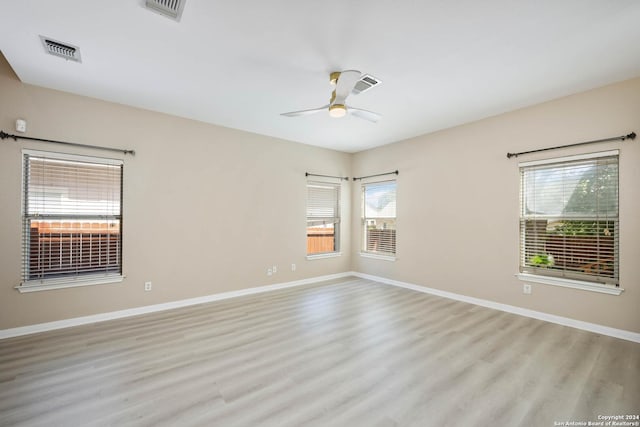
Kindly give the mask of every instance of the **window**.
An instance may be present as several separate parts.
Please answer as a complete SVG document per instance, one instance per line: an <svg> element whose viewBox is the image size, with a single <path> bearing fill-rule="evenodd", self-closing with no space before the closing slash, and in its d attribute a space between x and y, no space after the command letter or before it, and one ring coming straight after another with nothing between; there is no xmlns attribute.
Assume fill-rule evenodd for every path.
<svg viewBox="0 0 640 427"><path fill-rule="evenodd" d="M22 287L58 287L62 284L88 284L93 280L102 283L105 278L122 277L122 235L121 231L122 209L122 161L24 150L23 246Z"/></svg>
<svg viewBox="0 0 640 427"><path fill-rule="evenodd" d="M336 183L320 182L308 182L307 187L308 194L307 205L307 255L317 255L322 254L337 253L339 249L340 203L340 184Z"/></svg>
<svg viewBox="0 0 640 427"><path fill-rule="evenodd" d="M520 168L521 181L520 236L520 272L609 285L619 286L619 265L618 242L619 233L618 214L618 151L613 151L548 161L521 163Z"/></svg>
<svg viewBox="0 0 640 427"><path fill-rule="evenodd" d="M390 181L371 183L362 183L362 201L363 205L362 212L363 216L362 221L363 232L362 251L365 253L376 254L386 256L395 256L396 252L396 180Z"/></svg>

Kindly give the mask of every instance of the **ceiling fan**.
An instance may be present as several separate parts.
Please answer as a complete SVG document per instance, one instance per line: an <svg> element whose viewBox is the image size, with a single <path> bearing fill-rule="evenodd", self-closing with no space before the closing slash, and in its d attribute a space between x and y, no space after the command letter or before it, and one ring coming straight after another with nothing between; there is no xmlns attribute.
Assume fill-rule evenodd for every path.
<svg viewBox="0 0 640 427"><path fill-rule="evenodd" d="M359 118L367 120L375 123L382 118L380 114L366 110L356 108L346 105L346 99L352 92L356 94L360 92L354 90L362 75L361 71L353 70L347 70L340 72L332 72L330 75L330 83L335 86L330 99L330 103L319 108L282 113L281 116L292 117L303 116L327 111L331 117L338 118L346 116L347 113Z"/></svg>

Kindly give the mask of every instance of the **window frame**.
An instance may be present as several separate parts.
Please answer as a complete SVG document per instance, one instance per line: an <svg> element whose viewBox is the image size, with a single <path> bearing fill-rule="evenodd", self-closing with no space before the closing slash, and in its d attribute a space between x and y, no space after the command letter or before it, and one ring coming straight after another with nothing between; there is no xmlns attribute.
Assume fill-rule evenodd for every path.
<svg viewBox="0 0 640 427"><path fill-rule="evenodd" d="M306 224L305 231L307 247L306 254L306 258L310 260L326 258L337 257L342 255L341 248L341 213L342 182L335 182L327 180L311 179L307 179L306 186L307 193L306 206ZM335 198L336 202L335 211L335 216L330 216L326 217L320 216L309 216L310 191L310 187L323 186L334 189L336 193ZM333 250L331 251L309 253L309 223L313 221L327 221L323 224L333 223Z"/></svg>
<svg viewBox="0 0 640 427"><path fill-rule="evenodd" d="M21 283L15 287L20 293L68 288L72 287L96 285L122 282L124 278L123 269L123 199L124 177L124 160L120 159L63 153L43 150L23 149L21 153L21 173L22 177L21 208ZM28 267L31 259L29 247L30 241L30 229L28 225L37 215L28 214L28 205L29 185L27 176L30 157L40 157L67 162L87 163L114 166L119 166L120 172L119 182L120 186L119 215L85 215L83 219L112 220L117 219L119 225L118 248L118 272L78 272L74 275L70 274L57 277L29 278ZM69 214L62 213L57 217L75 219L80 218L80 214Z"/></svg>
<svg viewBox="0 0 640 427"><path fill-rule="evenodd" d="M397 261L397 179L386 179L386 180L362 182L360 186L361 201L360 205L361 213L361 217L360 232L361 236L360 243L360 257L378 259L389 261ZM394 225L393 252L381 251L375 251L367 250L368 228L368 220L372 220L381 219L381 217L366 217L366 190L368 186L380 185L386 183L393 183L395 192L394 207L395 216L393 218Z"/></svg>
<svg viewBox="0 0 640 427"><path fill-rule="evenodd" d="M619 197L620 184L619 157L619 150L611 150L607 151L568 156L518 163L519 179L519 229L518 272L515 276L522 281L538 283L590 291L614 295L619 295L625 290L620 286L619 265L620 252L619 243L620 212ZM577 165L581 162L606 158L609 157L616 157L617 172L616 191L618 198L616 202L617 214L614 218L606 214L602 220L599 214L587 220L596 222L610 221L614 224L613 249L614 266L613 281L598 280L598 276L587 273L575 273L569 270L555 269L547 271L543 268L526 265L526 232L522 224L532 220L531 215L526 215L524 209L525 199L524 191L525 185L524 181L526 170L538 166L551 166L556 165L560 168L570 166L573 161ZM561 214L552 216L557 222L566 221L580 221L585 219L567 214ZM545 215L539 215L540 219L544 219Z"/></svg>

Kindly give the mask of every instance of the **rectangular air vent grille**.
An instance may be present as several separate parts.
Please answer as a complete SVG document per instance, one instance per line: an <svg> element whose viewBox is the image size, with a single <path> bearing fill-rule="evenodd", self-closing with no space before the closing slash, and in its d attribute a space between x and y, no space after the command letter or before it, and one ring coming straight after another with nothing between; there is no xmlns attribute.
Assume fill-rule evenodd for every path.
<svg viewBox="0 0 640 427"><path fill-rule="evenodd" d="M161 14L174 20L179 21L181 17L184 6L185 0L146 0L145 4L147 8L153 11Z"/></svg>
<svg viewBox="0 0 640 427"><path fill-rule="evenodd" d="M381 82L380 80L368 74L364 74L358 81L353 89L353 93L357 95L370 89L380 84Z"/></svg>
<svg viewBox="0 0 640 427"><path fill-rule="evenodd" d="M64 58L65 59L78 62L81 62L80 51L78 47L49 38L48 37L40 36L41 39L46 52L52 55Z"/></svg>

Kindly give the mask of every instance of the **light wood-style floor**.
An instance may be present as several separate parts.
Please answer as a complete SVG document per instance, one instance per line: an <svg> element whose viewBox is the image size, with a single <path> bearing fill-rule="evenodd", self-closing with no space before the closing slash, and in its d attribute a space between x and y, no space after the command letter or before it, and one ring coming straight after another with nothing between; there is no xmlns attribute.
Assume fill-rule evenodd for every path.
<svg viewBox="0 0 640 427"><path fill-rule="evenodd" d="M91 426L95 425L212 426L554 426L554 421L598 421L598 415L635 414L640 413L640 344L604 336L356 278L350 278L190 307L0 341L0 426Z"/></svg>

